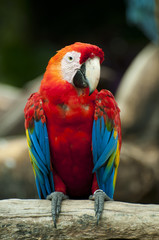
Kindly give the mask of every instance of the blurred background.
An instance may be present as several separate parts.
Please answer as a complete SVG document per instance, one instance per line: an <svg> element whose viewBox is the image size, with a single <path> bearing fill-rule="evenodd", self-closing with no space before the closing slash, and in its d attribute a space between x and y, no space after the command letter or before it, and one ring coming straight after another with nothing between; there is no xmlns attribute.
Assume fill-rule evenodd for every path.
<svg viewBox="0 0 159 240"><path fill-rule="evenodd" d="M102 65L101 72L101 78L98 89L105 88L113 92L121 110L123 141L119 171L115 195L116 200L147 203L159 203L159 79L159 24L159 0L124 0L116 1L110 0L104 1L72 1L58 2L30 0L0 0L0 7L0 199L9 198L38 198L33 173L28 154L25 136L23 110L30 94L38 90L45 69L50 58L61 48L77 41L92 43L102 48L105 54L105 60Z"/></svg>

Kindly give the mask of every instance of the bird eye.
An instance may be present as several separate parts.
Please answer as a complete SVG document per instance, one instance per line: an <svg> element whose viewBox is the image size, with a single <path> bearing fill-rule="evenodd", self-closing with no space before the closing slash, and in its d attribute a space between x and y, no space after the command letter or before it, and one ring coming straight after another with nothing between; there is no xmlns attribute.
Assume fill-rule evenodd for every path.
<svg viewBox="0 0 159 240"><path fill-rule="evenodd" d="M67 58L68 62L72 62L74 60L73 56L69 55Z"/></svg>

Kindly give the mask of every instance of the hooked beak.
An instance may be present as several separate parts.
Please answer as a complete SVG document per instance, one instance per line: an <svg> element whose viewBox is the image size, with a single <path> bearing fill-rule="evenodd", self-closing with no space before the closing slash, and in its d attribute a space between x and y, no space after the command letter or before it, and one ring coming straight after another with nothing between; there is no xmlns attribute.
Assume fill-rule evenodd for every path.
<svg viewBox="0 0 159 240"><path fill-rule="evenodd" d="M80 70L79 68L73 78L73 82L75 86L75 87L80 88L84 88L89 87L89 95L95 90L98 84L100 76L100 61L99 57L94 57L93 59L89 58L86 62L82 64Z"/></svg>

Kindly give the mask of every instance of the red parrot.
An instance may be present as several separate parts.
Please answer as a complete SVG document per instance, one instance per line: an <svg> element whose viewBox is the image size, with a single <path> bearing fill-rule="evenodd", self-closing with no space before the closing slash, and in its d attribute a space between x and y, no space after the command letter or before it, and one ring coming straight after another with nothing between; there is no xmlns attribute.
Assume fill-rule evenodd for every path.
<svg viewBox="0 0 159 240"><path fill-rule="evenodd" d="M114 98L111 92L107 90L101 90L99 93L96 89L100 76L100 65L104 59L104 53L99 47L89 44L77 42L60 50L51 58L49 62L38 92L32 94L28 100L24 110L25 118L25 126L30 158L33 167L38 193L40 198L46 198L52 201L52 215L55 227L60 212L62 200L69 197L74 199L85 198L89 198L95 201L95 212L98 224L104 205L104 200L113 200L113 197L119 163L121 143L121 134L120 111Z"/></svg>

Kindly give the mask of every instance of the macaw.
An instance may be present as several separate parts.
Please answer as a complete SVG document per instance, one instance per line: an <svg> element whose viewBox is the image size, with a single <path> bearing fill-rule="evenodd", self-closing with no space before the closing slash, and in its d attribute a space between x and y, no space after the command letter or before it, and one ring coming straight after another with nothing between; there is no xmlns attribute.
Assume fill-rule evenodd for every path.
<svg viewBox="0 0 159 240"><path fill-rule="evenodd" d="M114 98L111 92L107 90L101 90L99 93L96 89L100 76L100 66L104 59L104 54L101 48L94 45L77 42L73 44L65 47L56 53L50 60L47 67L38 92L32 94L29 98L24 109L26 134L29 154L35 177L36 184L39 197L51 200L52 212L52 216L55 228L61 208L61 201L69 197L75 199L81 199L88 198L94 200L95 210L95 214L98 222L101 216L103 209L105 200L113 200L113 196L114 192L120 155L121 143L121 134L120 111Z"/></svg>

